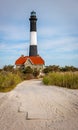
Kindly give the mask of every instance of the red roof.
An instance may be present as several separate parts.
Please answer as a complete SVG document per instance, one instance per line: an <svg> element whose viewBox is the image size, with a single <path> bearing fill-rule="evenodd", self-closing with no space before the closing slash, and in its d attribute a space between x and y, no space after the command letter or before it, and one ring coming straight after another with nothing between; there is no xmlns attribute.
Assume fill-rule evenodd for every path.
<svg viewBox="0 0 78 130"><path fill-rule="evenodd" d="M18 65L22 65L29 59L32 63L33 64L37 65L40 64L38 65L43 64L44 64L44 60L39 56L22 56L16 60L15 64Z"/></svg>

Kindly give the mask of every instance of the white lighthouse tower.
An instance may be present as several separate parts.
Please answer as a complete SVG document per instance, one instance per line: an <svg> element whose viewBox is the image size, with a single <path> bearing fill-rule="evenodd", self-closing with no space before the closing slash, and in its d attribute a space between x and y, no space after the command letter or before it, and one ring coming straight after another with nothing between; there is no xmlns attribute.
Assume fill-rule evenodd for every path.
<svg viewBox="0 0 78 130"><path fill-rule="evenodd" d="M30 23L30 43L29 52L29 56L37 56L38 55L37 52L37 30L36 23L37 19L36 16L36 12L32 11L31 14L30 19L29 17Z"/></svg>

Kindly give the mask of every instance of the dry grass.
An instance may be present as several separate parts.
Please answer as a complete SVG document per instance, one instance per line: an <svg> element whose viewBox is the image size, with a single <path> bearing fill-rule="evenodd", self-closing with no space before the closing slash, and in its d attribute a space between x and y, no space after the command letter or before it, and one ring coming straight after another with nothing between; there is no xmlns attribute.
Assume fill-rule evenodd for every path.
<svg viewBox="0 0 78 130"><path fill-rule="evenodd" d="M7 92L12 90L16 85L22 81L20 76L18 74L14 74L10 72L0 72L0 92Z"/></svg>
<svg viewBox="0 0 78 130"><path fill-rule="evenodd" d="M78 89L78 72L64 72L66 73L60 72L55 72L51 73L47 74L49 75L44 76L43 81L44 84L49 85L54 85L62 87L64 87L72 89Z"/></svg>

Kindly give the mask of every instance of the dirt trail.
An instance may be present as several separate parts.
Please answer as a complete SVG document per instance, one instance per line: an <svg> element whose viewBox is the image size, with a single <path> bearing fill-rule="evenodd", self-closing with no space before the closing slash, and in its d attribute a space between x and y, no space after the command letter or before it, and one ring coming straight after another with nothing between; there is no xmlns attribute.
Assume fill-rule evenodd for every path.
<svg viewBox="0 0 78 130"><path fill-rule="evenodd" d="M0 130L78 130L78 90L71 90L63 88L61 88L53 86L47 86L43 85L41 80L28 80L30 81L25 81L20 84L12 91L8 93L2 94L4 93L0 93Z"/></svg>

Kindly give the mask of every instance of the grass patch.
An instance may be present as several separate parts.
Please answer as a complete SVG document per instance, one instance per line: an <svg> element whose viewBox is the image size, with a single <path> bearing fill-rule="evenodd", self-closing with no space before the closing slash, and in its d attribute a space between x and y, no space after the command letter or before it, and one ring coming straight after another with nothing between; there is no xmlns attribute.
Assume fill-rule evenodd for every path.
<svg viewBox="0 0 78 130"><path fill-rule="evenodd" d="M7 72L3 71L5 72L0 72L0 92L6 92L10 91L14 88L15 88L17 84L21 82L22 80L19 74L14 74L10 72Z"/></svg>
<svg viewBox="0 0 78 130"><path fill-rule="evenodd" d="M44 76L43 81L44 84L47 85L53 85L57 86L64 87L72 89L78 89L78 72L64 72L66 73L62 72L55 72L51 73L47 74L49 75Z"/></svg>

